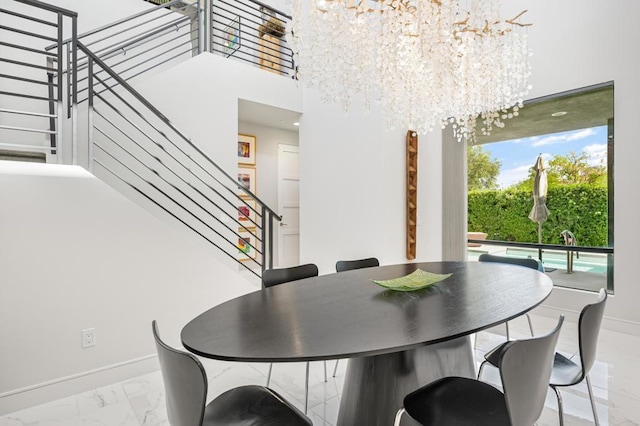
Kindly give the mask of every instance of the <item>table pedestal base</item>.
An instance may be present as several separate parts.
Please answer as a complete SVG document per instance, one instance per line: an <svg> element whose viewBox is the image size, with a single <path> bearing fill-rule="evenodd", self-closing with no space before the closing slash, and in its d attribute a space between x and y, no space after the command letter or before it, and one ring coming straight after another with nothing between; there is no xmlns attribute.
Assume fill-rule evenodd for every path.
<svg viewBox="0 0 640 426"><path fill-rule="evenodd" d="M439 378L452 375L475 378L475 364L472 345L469 336L397 353L350 359L347 368L337 426L389 426L393 424L396 413L401 407L405 395ZM405 414L401 425L419 425Z"/></svg>

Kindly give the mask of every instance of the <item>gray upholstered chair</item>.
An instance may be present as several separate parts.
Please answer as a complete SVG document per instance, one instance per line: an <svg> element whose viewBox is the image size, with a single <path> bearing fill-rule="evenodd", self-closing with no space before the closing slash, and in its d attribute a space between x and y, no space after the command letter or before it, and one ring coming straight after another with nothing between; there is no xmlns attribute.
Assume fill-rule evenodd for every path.
<svg viewBox="0 0 640 426"><path fill-rule="evenodd" d="M166 394L166 404L169 423L173 426L216 426L220 425L251 426L257 425L270 426L311 426L312 422L296 408L271 389L261 386L251 385L239 387L226 391L206 405L207 389L207 376L201 362L192 354L176 350L165 343L160 338L157 324L154 319L152 327Z"/></svg>
<svg viewBox="0 0 640 426"><path fill-rule="evenodd" d="M262 284L263 288L268 288L277 285L312 277L318 276L318 267L314 264L306 264L287 268L271 269L263 271L262 278ZM309 375L310 362L306 362L306 369L305 392L305 414L307 413L308 407ZM273 366L272 362L269 367L267 379L267 386L269 386ZM324 369L325 383L327 380L327 370L326 361L324 361Z"/></svg>
<svg viewBox="0 0 640 426"><path fill-rule="evenodd" d="M342 272L351 270L371 267L375 267L379 266L379 262L377 258L372 257L370 258L361 259L355 260L341 260L336 262L336 272ZM339 363L337 359L332 377L336 377L337 370Z"/></svg>
<svg viewBox="0 0 640 426"><path fill-rule="evenodd" d="M515 258L503 256L500 256L484 253L479 256L478 261L483 262L492 262L510 264L532 268L544 273L544 268L542 264L539 260L531 258ZM530 330L531 336L534 336L534 332L531 319L528 313L525 313ZM507 340L510 340L509 322L505 322Z"/></svg>
<svg viewBox="0 0 640 426"><path fill-rule="evenodd" d="M561 316L554 330L544 336L506 342L498 363L501 375L502 392L492 385L477 380L460 377L446 377L435 381L411 393L404 398L403 407L396 416L395 426L399 426L402 416L405 412L422 425L495 426L524 426L533 425L541 415L543 408L551 374L555 349L564 317Z"/></svg>

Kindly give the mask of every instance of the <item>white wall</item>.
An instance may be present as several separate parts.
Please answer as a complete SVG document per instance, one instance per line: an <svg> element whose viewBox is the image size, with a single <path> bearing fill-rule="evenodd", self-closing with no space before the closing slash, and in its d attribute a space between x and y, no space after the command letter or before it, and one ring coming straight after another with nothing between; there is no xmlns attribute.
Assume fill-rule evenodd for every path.
<svg viewBox="0 0 640 426"><path fill-rule="evenodd" d="M139 90L185 134L231 175L235 175L237 168L238 98L299 112L302 112L302 91L294 81L212 54L205 53L189 60L163 73L150 77L145 83L140 85Z"/></svg>
<svg viewBox="0 0 640 426"><path fill-rule="evenodd" d="M386 130L380 111L374 110L367 116L358 107L346 115L339 107L322 104L318 92L305 89L304 112L300 124L301 262L315 262L323 273L335 272L335 262L340 259L350 259L374 256L383 264L406 262L405 203L405 145L406 129L390 131ZM419 135L418 204L418 236L417 261L439 260L441 252L441 161L440 134Z"/></svg>
<svg viewBox="0 0 640 426"><path fill-rule="evenodd" d="M0 196L3 206L0 210L0 268L2 275L0 306L0 366L0 414L23 407L138 375L156 367L152 361L155 353L150 326L152 318L158 320L165 338L173 345L180 345L179 333L184 324L201 312L224 301L258 288L215 260L212 248L207 250L193 243L79 167L50 165L34 165L0 161ZM97 346L81 350L81 329L96 328ZM77 380L64 383L64 379L78 374ZM108 374L88 374L105 368ZM109 368L121 363L123 368Z"/></svg>

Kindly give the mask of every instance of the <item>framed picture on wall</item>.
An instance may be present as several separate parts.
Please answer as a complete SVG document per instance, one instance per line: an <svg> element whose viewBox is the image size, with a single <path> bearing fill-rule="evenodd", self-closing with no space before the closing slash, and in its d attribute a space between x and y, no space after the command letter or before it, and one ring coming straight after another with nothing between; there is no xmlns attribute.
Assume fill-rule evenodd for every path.
<svg viewBox="0 0 640 426"><path fill-rule="evenodd" d="M247 199L241 199L238 203L238 221L245 226L254 226L256 223L256 212L257 204L255 200Z"/></svg>
<svg viewBox="0 0 640 426"><path fill-rule="evenodd" d="M240 230L239 233L237 246L238 248L238 260L242 261L246 261L256 258L256 248L257 240L255 234L255 228L249 228L250 232L244 230Z"/></svg>
<svg viewBox="0 0 640 426"><path fill-rule="evenodd" d="M256 166L256 138L255 136L239 134L238 137L238 163L240 164L251 165Z"/></svg>
<svg viewBox="0 0 640 426"><path fill-rule="evenodd" d="M256 169L252 167L247 167L240 165L238 168L238 181L240 185L246 188L254 194L256 194ZM238 194L242 195L247 193L238 188Z"/></svg>

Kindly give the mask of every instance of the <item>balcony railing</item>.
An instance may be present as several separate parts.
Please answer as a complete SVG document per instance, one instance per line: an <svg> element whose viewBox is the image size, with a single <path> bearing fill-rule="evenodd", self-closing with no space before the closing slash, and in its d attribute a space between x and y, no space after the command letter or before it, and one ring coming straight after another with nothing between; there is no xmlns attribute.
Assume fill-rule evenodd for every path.
<svg viewBox="0 0 640 426"><path fill-rule="evenodd" d="M62 70L65 63L70 67L76 60L75 55L64 55L63 40L64 31L70 31L74 36L77 31L77 13L34 0L16 0L17 6L11 9L0 7L0 38L2 70L0 74L1 87L0 92L0 150L41 155L45 161L48 155L55 156L55 160L51 159L49 161L63 162L63 128L62 124L64 83ZM47 50L43 47L52 42L52 48Z"/></svg>
<svg viewBox="0 0 640 426"><path fill-rule="evenodd" d="M252 0L213 0L211 26L212 30L211 47L212 51L225 56L256 65L262 69L281 75L295 77L295 67L293 51L288 45L285 39L285 30L292 17L258 1Z"/></svg>

